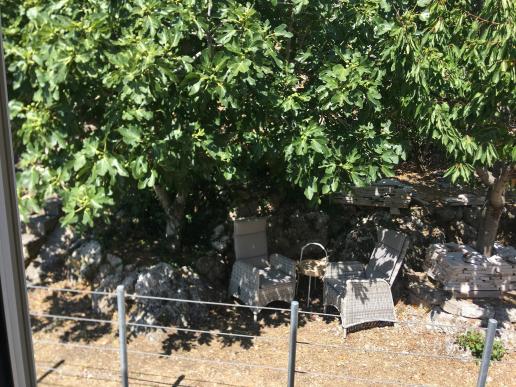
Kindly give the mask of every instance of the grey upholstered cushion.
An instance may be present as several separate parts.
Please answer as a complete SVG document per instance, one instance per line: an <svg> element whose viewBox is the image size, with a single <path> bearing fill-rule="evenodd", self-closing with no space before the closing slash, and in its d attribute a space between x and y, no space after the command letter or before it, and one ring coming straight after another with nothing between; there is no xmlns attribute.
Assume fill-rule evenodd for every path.
<svg viewBox="0 0 516 387"><path fill-rule="evenodd" d="M245 219L235 220L234 225L234 240L235 256L237 260L255 257L268 257L266 229L266 218L253 218L251 219Z"/></svg>
<svg viewBox="0 0 516 387"><path fill-rule="evenodd" d="M262 288L292 283L294 280L292 277L280 271L274 269L268 266L267 268L260 270L260 287Z"/></svg>

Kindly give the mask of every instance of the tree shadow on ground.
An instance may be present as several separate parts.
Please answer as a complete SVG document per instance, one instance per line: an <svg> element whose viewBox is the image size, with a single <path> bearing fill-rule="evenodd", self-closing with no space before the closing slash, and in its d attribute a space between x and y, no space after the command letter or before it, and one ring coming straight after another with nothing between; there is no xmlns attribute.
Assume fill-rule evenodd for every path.
<svg viewBox="0 0 516 387"><path fill-rule="evenodd" d="M255 341L276 340L285 342L288 338L285 336L280 337L266 336L262 334L263 329L267 327L273 327L288 326L290 323L290 311L284 311L262 310L259 315L257 323L254 320L252 310L246 308L216 307L212 307L203 321L196 322L195 326L188 326L193 329L228 333L236 336L200 333L182 332L181 331L167 335L167 338L162 343L162 349L165 354L170 354L174 351L179 350L189 351L198 346L218 343L225 347L237 345L245 349L249 349L255 345ZM299 314L299 326L303 326L310 320L307 315ZM289 304L274 302L267 306L272 307L287 309Z"/></svg>
<svg viewBox="0 0 516 387"><path fill-rule="evenodd" d="M63 319L48 317L43 317L31 316L32 333L42 331L48 332L60 330L59 339L64 342L69 341L79 341L88 343L96 341L99 338L113 331L113 324L109 323L79 321L68 319ZM75 295L66 297L61 293L55 293L50 294L43 299L43 303L49 306L43 311L30 310L32 313L39 314L43 313L56 316L98 319L111 321L110 317L102 314L96 313L92 310L90 295Z"/></svg>

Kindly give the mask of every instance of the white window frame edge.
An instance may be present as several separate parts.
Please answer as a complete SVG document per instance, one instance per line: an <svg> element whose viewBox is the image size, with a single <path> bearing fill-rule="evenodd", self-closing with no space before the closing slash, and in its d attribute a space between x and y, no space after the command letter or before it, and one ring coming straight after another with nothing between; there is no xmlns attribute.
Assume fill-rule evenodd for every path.
<svg viewBox="0 0 516 387"><path fill-rule="evenodd" d="M13 151L9 118L5 64L0 19L0 178L0 278L9 348L13 381L15 387L35 387L37 383L36 378L33 347L28 309L28 303L25 282L25 275L23 253L21 240L14 168Z"/></svg>

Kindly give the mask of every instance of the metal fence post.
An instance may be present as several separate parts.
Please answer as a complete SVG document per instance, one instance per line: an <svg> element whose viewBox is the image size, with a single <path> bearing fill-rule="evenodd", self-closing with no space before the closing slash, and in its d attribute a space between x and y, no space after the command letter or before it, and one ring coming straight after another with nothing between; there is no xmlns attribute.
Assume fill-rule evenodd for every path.
<svg viewBox="0 0 516 387"><path fill-rule="evenodd" d="M297 339L298 317L299 303L296 301L292 301L291 304L290 332L289 351L288 376L288 387L294 387L295 377L296 350Z"/></svg>
<svg viewBox="0 0 516 387"><path fill-rule="evenodd" d="M493 319L489 319L486 335L485 343L482 358L479 375L477 382L477 387L484 387L486 383L488 372L493 346L497 325L497 320Z"/></svg>
<svg viewBox="0 0 516 387"><path fill-rule="evenodd" d="M125 301L125 290L123 285L119 285L117 288L117 301L118 311L119 333L119 353L120 363L121 383L122 387L128 387L128 362L127 353L126 330L126 324Z"/></svg>

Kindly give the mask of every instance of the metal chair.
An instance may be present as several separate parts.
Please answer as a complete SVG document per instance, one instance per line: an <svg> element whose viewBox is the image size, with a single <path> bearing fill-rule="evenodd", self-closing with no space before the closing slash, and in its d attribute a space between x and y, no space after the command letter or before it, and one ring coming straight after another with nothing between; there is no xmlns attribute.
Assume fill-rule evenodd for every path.
<svg viewBox="0 0 516 387"><path fill-rule="evenodd" d="M247 218L234 221L234 244L236 261L233 265L229 287L229 294L246 304L260 307L265 306L273 301L279 301L291 302L295 297L296 265L294 261L279 254L272 254L269 258L268 253L266 229L266 218ZM253 311L255 322L261 309L256 307Z"/></svg>

